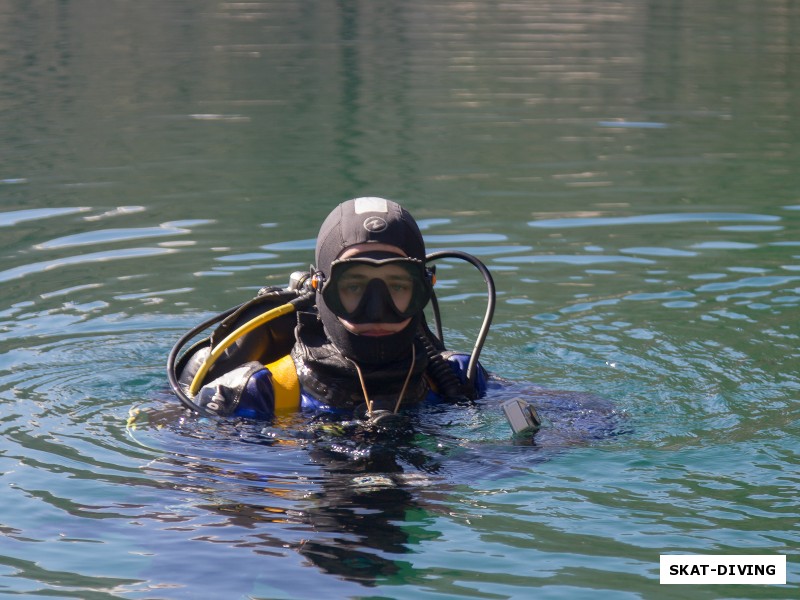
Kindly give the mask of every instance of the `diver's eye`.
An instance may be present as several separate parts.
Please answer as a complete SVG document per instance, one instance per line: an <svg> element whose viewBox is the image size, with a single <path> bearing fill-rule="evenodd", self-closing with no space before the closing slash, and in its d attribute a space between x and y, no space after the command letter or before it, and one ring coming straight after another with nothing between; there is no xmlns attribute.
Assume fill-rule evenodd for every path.
<svg viewBox="0 0 800 600"><path fill-rule="evenodd" d="M351 282L342 282L339 287L340 294L353 295L363 295L365 290L365 286L361 283L353 281Z"/></svg>

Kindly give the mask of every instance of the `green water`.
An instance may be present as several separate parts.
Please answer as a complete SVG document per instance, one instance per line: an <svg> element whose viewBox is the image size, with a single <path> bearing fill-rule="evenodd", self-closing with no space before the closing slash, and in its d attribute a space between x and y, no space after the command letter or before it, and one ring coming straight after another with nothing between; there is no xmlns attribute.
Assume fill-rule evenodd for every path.
<svg viewBox="0 0 800 600"><path fill-rule="evenodd" d="M800 370L800 8L789 0L443 2L134 0L5 0L0 9L0 596L85 598L794 598L800 586ZM419 219L430 251L453 248L474 253L491 268L498 290L498 311L481 361L495 374L513 381L505 391L533 397L548 419L534 446L515 442L493 396L472 407L433 407L416 416L416 436L387 449L387 468L365 469L350 455L299 435L305 424L291 417L272 425L198 421L164 413L177 404L166 388L165 359L176 338L198 322L309 265L320 220L341 200L375 194L401 201ZM787 586L664 586L659 584L659 554L786 554ZM468 351L484 308L482 281L467 267L443 262L436 283L449 346ZM126 430L130 410L163 415Z"/></svg>

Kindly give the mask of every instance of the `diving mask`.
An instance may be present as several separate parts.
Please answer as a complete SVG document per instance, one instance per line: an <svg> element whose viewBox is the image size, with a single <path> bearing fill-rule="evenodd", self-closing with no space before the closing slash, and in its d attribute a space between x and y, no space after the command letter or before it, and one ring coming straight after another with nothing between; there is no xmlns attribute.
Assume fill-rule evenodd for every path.
<svg viewBox="0 0 800 600"><path fill-rule="evenodd" d="M429 301L431 293L431 279L422 261L389 253L375 253L332 261L330 269L330 277L326 279L321 291L325 303L335 315L351 323L399 323L419 313Z"/></svg>

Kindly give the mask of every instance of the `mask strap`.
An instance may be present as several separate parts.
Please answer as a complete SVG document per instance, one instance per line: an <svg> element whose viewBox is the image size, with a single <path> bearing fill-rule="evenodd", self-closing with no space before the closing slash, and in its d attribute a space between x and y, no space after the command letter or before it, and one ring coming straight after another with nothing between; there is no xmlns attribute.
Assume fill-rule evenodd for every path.
<svg viewBox="0 0 800 600"><path fill-rule="evenodd" d="M412 343L412 358L409 370L406 376L404 383L397 400L393 413L397 413L403 399L415 365L416 355L415 345ZM367 414L371 417L373 410L372 411L373 403L370 399L367 391L364 378L360 366L353 360L349 358L347 359L353 364L356 369L362 389L367 407Z"/></svg>

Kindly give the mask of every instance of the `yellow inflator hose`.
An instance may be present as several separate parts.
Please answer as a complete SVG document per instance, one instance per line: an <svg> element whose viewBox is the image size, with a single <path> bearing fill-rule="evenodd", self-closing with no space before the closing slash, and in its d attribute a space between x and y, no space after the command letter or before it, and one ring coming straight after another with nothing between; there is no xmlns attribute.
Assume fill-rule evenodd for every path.
<svg viewBox="0 0 800 600"><path fill-rule="evenodd" d="M215 347L212 350L195 375L191 383L189 390L189 396L194 397L200 389L205 378L208 372L213 365L222 354L226 350L241 337L263 324L277 318L290 313L297 309L293 303L287 303L261 314L242 325L228 335Z"/></svg>

